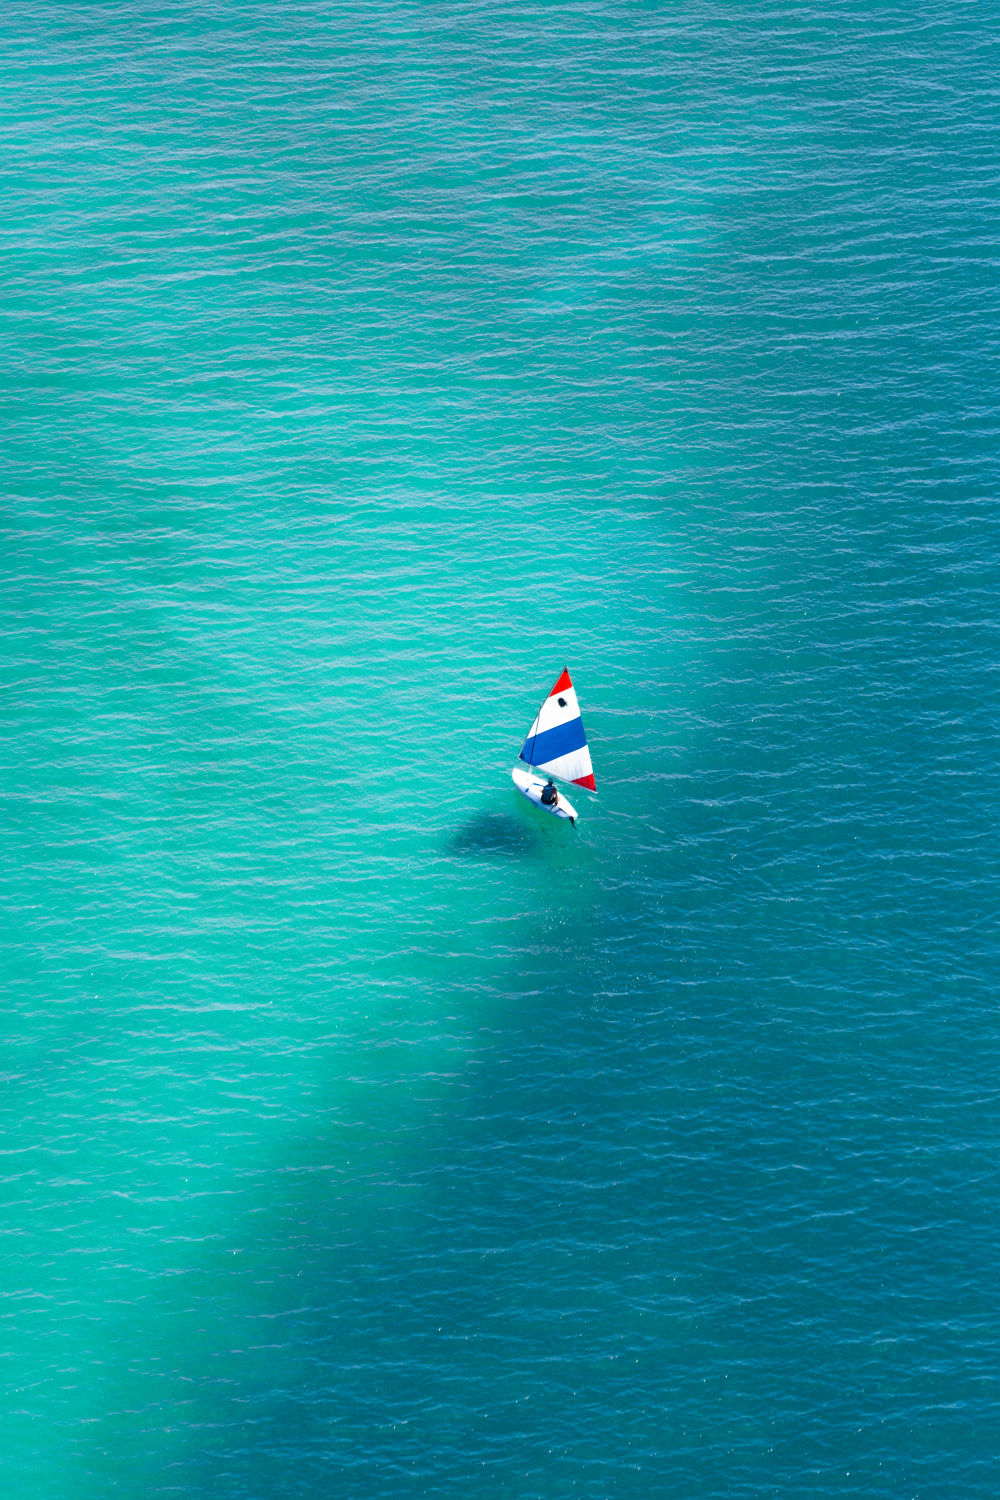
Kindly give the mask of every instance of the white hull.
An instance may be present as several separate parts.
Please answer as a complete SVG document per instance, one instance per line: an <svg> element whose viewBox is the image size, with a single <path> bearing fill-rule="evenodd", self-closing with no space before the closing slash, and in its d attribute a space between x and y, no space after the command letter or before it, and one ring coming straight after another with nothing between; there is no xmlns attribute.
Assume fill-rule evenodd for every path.
<svg viewBox="0 0 1000 1500"><path fill-rule="evenodd" d="M541 802L541 791L547 783L547 778L536 776L518 767L513 767L511 774L514 784L527 799L546 813L575 823L577 812L560 789L558 802L554 807Z"/></svg>

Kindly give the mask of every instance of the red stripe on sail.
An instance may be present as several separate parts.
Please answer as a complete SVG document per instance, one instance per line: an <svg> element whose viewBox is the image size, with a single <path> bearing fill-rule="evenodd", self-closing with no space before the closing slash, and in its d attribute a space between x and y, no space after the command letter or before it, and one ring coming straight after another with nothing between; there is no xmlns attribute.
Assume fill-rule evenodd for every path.
<svg viewBox="0 0 1000 1500"><path fill-rule="evenodd" d="M579 785L596 792L595 780L592 773L589 773L582 777L574 779L573 784Z"/></svg>
<svg viewBox="0 0 1000 1500"><path fill-rule="evenodd" d="M550 691L549 697L572 688L572 683L568 670L564 668L562 673L554 686Z"/></svg>

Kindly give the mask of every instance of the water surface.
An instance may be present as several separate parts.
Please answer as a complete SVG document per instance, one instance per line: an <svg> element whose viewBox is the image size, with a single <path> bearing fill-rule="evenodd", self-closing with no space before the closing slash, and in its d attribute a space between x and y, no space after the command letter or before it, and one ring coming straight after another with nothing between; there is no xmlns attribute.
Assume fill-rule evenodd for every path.
<svg viewBox="0 0 1000 1500"><path fill-rule="evenodd" d="M993 1497L997 1491L997 825L998 53L995 21L978 6L420 5L10 2L2 17L3 145L3 801L5 1490L10 1499L364 1497ZM600 788L573 831L542 819L513 793L508 770L539 699L566 661L580 690Z"/></svg>

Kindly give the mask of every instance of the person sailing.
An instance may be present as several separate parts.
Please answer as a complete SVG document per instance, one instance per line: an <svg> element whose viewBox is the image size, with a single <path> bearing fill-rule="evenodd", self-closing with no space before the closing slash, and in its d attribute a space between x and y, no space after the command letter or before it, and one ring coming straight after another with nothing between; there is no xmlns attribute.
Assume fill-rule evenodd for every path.
<svg viewBox="0 0 1000 1500"><path fill-rule="evenodd" d="M542 790L540 796L541 803L546 806L553 807L557 805L558 801L558 792L551 778L550 778Z"/></svg>

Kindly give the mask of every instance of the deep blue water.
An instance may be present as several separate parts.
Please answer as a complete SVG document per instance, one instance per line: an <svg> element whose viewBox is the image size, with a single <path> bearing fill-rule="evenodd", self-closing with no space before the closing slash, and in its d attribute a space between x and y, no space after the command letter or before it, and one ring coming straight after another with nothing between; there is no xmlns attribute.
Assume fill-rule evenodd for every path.
<svg viewBox="0 0 1000 1500"><path fill-rule="evenodd" d="M3 1476L10 1500L336 1497L969 1500L998 1494L998 724L1000 28L982 5L613 4L51 3L10 0L0 21L2 183L3 777ZM508 772L538 702L566 661L580 693L600 790L571 831L518 800Z"/></svg>

